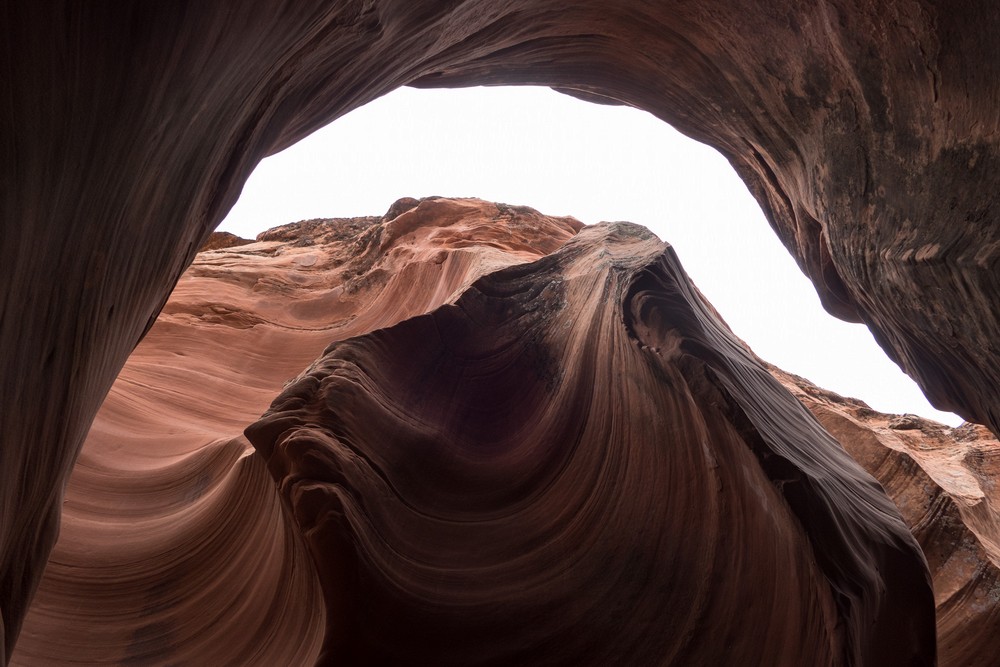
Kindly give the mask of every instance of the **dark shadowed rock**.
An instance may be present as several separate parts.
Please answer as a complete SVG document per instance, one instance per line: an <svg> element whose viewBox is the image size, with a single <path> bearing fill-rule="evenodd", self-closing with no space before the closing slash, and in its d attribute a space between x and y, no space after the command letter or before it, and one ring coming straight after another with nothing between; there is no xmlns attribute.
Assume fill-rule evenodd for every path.
<svg viewBox="0 0 1000 667"><path fill-rule="evenodd" d="M327 629L320 664L585 664L910 665L935 663L934 605L929 576L920 549L883 491L738 341L694 290L671 250L644 229L626 222L587 227L552 256L483 276L452 304L384 329L334 344L278 397L264 417L245 432L274 475L316 564L327 607Z"/></svg>
<svg viewBox="0 0 1000 667"><path fill-rule="evenodd" d="M16 0L4 6L5 48L0 51L0 183L4 184L0 244L0 475L0 654L9 655L56 534L65 483L99 406L129 354L151 326L177 280L234 200L257 161L397 86L544 84L589 100L628 104L646 110L720 150L739 172L831 313L867 324L888 354L918 381L933 403L1000 432L1000 317L997 310L1000 197L1000 60L995 53L1000 14L991 0L942 5L911 0L823 0L815 3L718 0L672 3L530 0L447 2L429 1L216 2L145 3L120 6Z"/></svg>
<svg viewBox="0 0 1000 667"><path fill-rule="evenodd" d="M830 486L776 466L766 448L788 446L799 454L836 452L836 447L765 377L759 362L724 330L712 308L700 300L663 246L635 226L615 225L606 256L579 248L528 266L570 239L580 224L527 209L478 201L433 198L408 204L397 217L312 220L275 227L253 244L202 253L181 280L150 333L132 355L97 418L66 491L61 537L21 634L13 664L309 664L321 654L329 611L342 614L343 601L315 571L327 572L336 565L283 507L264 462L238 433L325 348L365 349L369 335L385 341L410 319L451 303L466 316L505 302L519 308L449 333L467 343L443 345L433 373L412 396L392 382L392 419L371 421L350 413L360 435L377 434L401 419L437 420L445 412L486 402L470 421L485 428L459 433L450 445L489 440L474 468L486 471L506 450L509 465L545 469L547 453L565 454L571 463L553 472L552 492L539 492L504 524L478 517L469 530L514 532L471 555L449 550L450 568L497 557L498 570L467 590L487 597L502 581L504 550L517 551L555 493L599 454L616 484L599 473L559 499L589 498L592 510L523 551L524 567L544 567L540 554L569 552L584 534L608 556L601 574L581 567L595 556L586 552L560 575L567 602L557 613L531 616L534 631L562 632L567 653L587 640L557 627L571 607L584 613L590 628L636 619L660 604L639 591L633 599L652 606L615 607L604 602L627 596L627 586L664 577L646 557L658 530L684 535L656 552L686 555L684 566L712 571L703 600L716 600L691 624L699 629L673 663L689 665L728 622L713 612L754 594L746 609L764 614L761 601L782 595L772 626L786 628L814 614L837 616L865 608L819 603L834 591L818 559L811 567L819 608L807 608L788 573L764 574L781 552L761 536L787 540L784 558L802 564L818 541L824 551L843 554L845 545L800 487L824 497ZM884 415L771 367L767 368L888 492L927 557L936 602L940 665L990 667L1000 624L996 546L1000 542L994 492L999 446L985 428L969 424L954 430L911 415ZM794 641L761 658L780 665L819 655L840 632L818 622L815 634L787 633ZM513 586L480 620L496 618L506 604L531 608L549 588ZM434 339L409 335L385 358L401 357L411 375ZM623 523L595 526L592 515L636 516L635 502L645 508L641 533L615 536ZM440 478L425 456L400 472L414 489ZM629 308L629 316L570 317L565 310L582 299L590 307ZM486 353L505 330L528 325L546 336L512 336L495 365ZM443 605L446 587L471 574L441 570L427 599ZM619 631L613 639L648 655L663 647L639 634ZM518 629L513 622L492 633L480 626L477 642L501 648ZM676 513L691 498L702 502L694 520L650 522L660 512ZM734 628L726 651L754 656L747 629ZM840 508L869 533L878 525L870 511L848 512L842 498L830 507ZM528 435L553 418L545 436L563 448L532 448ZM516 497L540 478L513 472L505 484ZM441 536L416 524L402 548ZM519 431L511 450L495 445L512 422ZM436 401L449 386L475 386L481 377L485 386ZM542 276L543 290L499 290L506 282L527 286ZM893 591L873 603L890 607L906 597ZM740 407L733 397L750 395L764 410ZM382 362L374 377L406 378ZM409 612L403 603L383 616L396 622ZM684 480L667 484L644 483L676 472ZM887 646L909 642L878 630ZM613 283L586 290L604 271ZM749 510L767 499L771 518ZM594 661L614 643L602 639L594 650ZM460 379L448 370L448 359L467 370ZM664 617L679 619L686 605L675 605ZM286 458L269 471L284 480ZM420 649L445 653L425 636ZM320 484L308 492L311 503L325 494ZM780 434L808 434L790 446ZM624 297L620 293L630 271L636 275ZM821 470L843 468L835 455ZM669 590L694 586L687 576ZM726 546L704 555L713 539ZM856 546L866 562L872 546ZM612 432L594 443L602 424ZM738 572L758 573L739 584ZM572 504L555 513L564 522ZM662 322L673 322L665 343ZM349 405L340 399L323 413ZM706 448L694 457L692 441Z"/></svg>
<svg viewBox="0 0 1000 667"><path fill-rule="evenodd" d="M508 208L477 200L430 199L410 208L411 221L382 221L376 217L307 221L281 226L260 235L257 242L201 253L183 277L148 335L134 351L97 416L65 493L60 537L32 605L12 660L14 665L45 666L77 663L155 665L305 665L314 662L323 641L326 610L309 553L295 523L290 521L265 464L241 435L279 392L331 342L384 327L435 308L481 276L512 264L536 259L567 241L581 225L572 218L550 218L528 208L513 216Z"/></svg>

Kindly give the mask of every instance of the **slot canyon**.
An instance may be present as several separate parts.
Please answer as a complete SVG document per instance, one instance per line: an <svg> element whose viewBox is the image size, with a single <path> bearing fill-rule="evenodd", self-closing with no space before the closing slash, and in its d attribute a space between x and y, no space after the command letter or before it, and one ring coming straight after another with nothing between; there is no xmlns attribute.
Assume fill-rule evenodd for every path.
<svg viewBox="0 0 1000 667"><path fill-rule="evenodd" d="M999 422L997 264L1000 247L1000 12L985 0L954 4L900 0L622 2L511 0L264 2L110 6L102 3L11 2L0 8L8 34L0 59L3 233L0 237L0 641L2 664L350 664L996 665L1000 522L995 514ZM737 170L831 315L867 325L888 356L916 381L933 404L968 420L955 429L908 415L884 415L767 364L738 339L688 278L668 242L631 223L582 224L525 207L470 199L401 199L381 216L286 223L249 240L213 233L258 162L358 107L401 86L543 85L590 102L636 106L718 150Z"/></svg>

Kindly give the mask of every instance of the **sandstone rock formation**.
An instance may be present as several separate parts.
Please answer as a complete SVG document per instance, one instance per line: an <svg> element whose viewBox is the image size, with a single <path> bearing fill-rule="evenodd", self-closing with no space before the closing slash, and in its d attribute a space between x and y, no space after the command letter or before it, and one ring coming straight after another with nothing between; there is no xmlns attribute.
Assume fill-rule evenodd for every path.
<svg viewBox="0 0 1000 667"><path fill-rule="evenodd" d="M334 344L245 432L276 478L317 566L327 606L327 631L320 663L464 665L553 664L931 665L936 658L933 599L923 555L882 489L729 332L692 286L670 249L644 229L624 222L586 228L553 255L482 277L453 303L378 331Z"/></svg>
<svg viewBox="0 0 1000 667"><path fill-rule="evenodd" d="M236 196L256 161L399 85L542 84L589 99L630 104L647 110L724 152L756 195L780 237L816 285L831 313L866 322L888 353L914 376L935 403L1000 432L996 302L1000 169L999 60L994 49L1000 14L989 0L947 4L905 0L824 0L812 3L717 0L671 3L527 0L440 2L430 0L150 3L121 7L15 0L0 10L8 30L0 58L0 180L4 190L0 242L0 472L0 654L9 655L57 531L63 488L98 407L132 349L150 327L171 288Z"/></svg>
<svg viewBox="0 0 1000 667"><path fill-rule="evenodd" d="M313 663L323 638L325 611L314 569L300 535L284 513L265 465L242 436L243 427L257 419L286 382L310 364L330 342L381 328L437 307L483 274L554 251L581 227L574 219L545 217L529 209L469 200L398 201L386 218L308 221L269 230L255 244L234 246L231 239L213 237L228 249L201 254L179 283L151 331L133 353L96 419L66 491L60 540L52 556L12 661L19 665L111 664L176 665L305 665Z"/></svg>
<svg viewBox="0 0 1000 667"><path fill-rule="evenodd" d="M344 634L363 646L373 633L346 633L344 622L402 632L361 656L371 661L391 650L412 651L413 635L426 631L413 605L438 604L440 613L493 599L487 614L455 614L467 643L440 640L441 622L415 642L424 654L450 649L457 662L488 662L484 648L572 662L572 650L597 637L586 658L627 645L644 659L664 646L627 632L598 632L603 622L635 630L647 623L692 623L697 629L673 663L742 657L750 664L800 664L838 646L836 630L818 621L845 611L834 604L819 605L815 635L801 633L805 603L790 604L803 582L764 572L785 557L823 578L821 563L808 558L821 516L797 520L809 507L791 480L770 481L758 424L778 417L811 435L792 445L839 456L829 439L761 373L762 366L717 323L702 328L714 336L691 336L717 316L699 298L691 288L670 292L673 345L643 343L621 332L629 326L645 339L656 335L666 265L682 276L669 254L642 230L626 225L594 229L542 262L496 271L552 253L580 229L577 222L477 200L403 199L382 218L306 221L269 230L248 246L213 237L222 250L202 253L181 281L154 327L133 354L99 414L67 489L62 533L13 658L13 664L310 664L322 655L324 635L333 658L345 659ZM998 620L997 523L993 510L998 442L981 426L951 429L917 418L882 415L773 368L768 368L886 489L927 556L934 587L941 665L992 665ZM303 478L304 472L329 480L329 455L347 452L343 428L337 448L301 448L327 441L338 411L361 445L385 447L372 433L410 433L415 416L452 437L431 441L425 428L413 442L429 445L411 465L386 465L402 482L372 499L362 459L337 462L357 492L345 500L402 530L379 532L401 542L353 585L375 587L388 576L412 585L373 624L364 623L379 597L343 612L352 588L330 578L344 565L329 556L328 541L375 530L329 513L330 486ZM346 390L336 402L295 409L297 450L281 447L270 465L297 513L284 512L265 463L239 432L332 340L331 356L378 354L377 374L388 391L375 394L326 372L329 356L287 389L293 396L317 378ZM405 491L447 505L457 491L441 481L494 475L477 502L457 507L469 518L486 504L526 496L515 510L455 525L455 531L413 508L392 509ZM658 578L671 590L702 587L702 614L688 606L661 609L640 583ZM476 314L494 313L463 328L439 327L467 347L405 333L428 322ZM680 554L687 569L699 563L713 573L710 587L697 577L673 578L657 568ZM754 424L719 377L755 389L742 397L770 405ZM532 608L547 595L558 595L558 612L518 616L496 627L483 627L506 611ZM742 641L770 613L766 626L796 628L791 644L771 633L766 644ZM436 345L435 372L412 393L400 386ZM413 578L428 562L398 562L400 548L416 546L426 559L445 561L431 578ZM482 353L508 328L550 331L550 337L509 337L498 358ZM581 301L592 308L638 304L627 317L578 317ZM471 432L450 412L482 403L487 410L474 418L490 428ZM563 450L544 451L523 436L544 426L551 441L564 431ZM376 539L344 556L369 566L387 544ZM544 629L562 635L553 655L530 651ZM347 405L377 407L391 406L389 418L369 421ZM442 466L441 456L487 441L489 447ZM638 381L662 365L651 391L634 401ZM533 627L526 644L504 641L517 633L519 619ZM447 401L433 399L453 386L479 386ZM452 549L426 553L430 538L449 540ZM571 486L574 475L596 465L587 484ZM698 357L721 345L729 353L705 362ZM666 474L683 474L686 484L657 484ZM639 513L643 530L619 535ZM790 547L775 551L767 525ZM692 536L686 541L655 539L670 531ZM530 284L545 275L528 293L497 286ZM728 619L723 612L743 599L748 606ZM872 512L847 516L871 528ZM545 510L555 498L563 505L546 521ZM626 281L630 274L657 275L659 280ZM687 501L699 510L692 521L681 510ZM516 438L501 447L506 423ZM618 341L619 354L595 354ZM547 474L553 482L530 494ZM274 414L255 429L268 432ZM749 511L764 502L772 514ZM887 648L900 642L879 633ZM654 636L667 644L677 632Z"/></svg>
<svg viewBox="0 0 1000 667"><path fill-rule="evenodd" d="M885 496L731 336L690 286L670 252L645 230L624 223L589 229L552 254L581 228L575 221L473 200L398 201L386 217L296 223L265 232L256 243L201 254L127 365L99 416L69 485L62 533L13 660L18 665L61 664L86 656L94 663L283 664L386 662L599 664L620 655L641 663L839 664L888 660L875 653L903 635L911 653L892 650L893 657L929 661L933 655L932 602L921 555ZM332 340L325 356L284 391L269 416L250 430L263 458L238 433ZM270 469L292 514L284 512L265 472Z"/></svg>
<svg viewBox="0 0 1000 667"><path fill-rule="evenodd" d="M903 515L926 555L935 590L940 666L989 667L995 664L1000 645L1000 544L998 534L996 481L1000 475L1000 442L984 427L968 423L954 429L911 415L895 416L876 413L860 402L844 398L818 388L802 378L792 376L772 367L772 373L797 396L860 464L878 479Z"/></svg>

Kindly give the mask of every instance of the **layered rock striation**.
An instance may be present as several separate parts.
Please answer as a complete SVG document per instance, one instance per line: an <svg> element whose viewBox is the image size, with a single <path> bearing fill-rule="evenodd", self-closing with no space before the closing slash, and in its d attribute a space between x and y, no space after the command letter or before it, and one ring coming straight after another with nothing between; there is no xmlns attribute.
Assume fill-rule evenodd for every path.
<svg viewBox="0 0 1000 667"><path fill-rule="evenodd" d="M954 429L911 415L886 415L877 413L864 404L818 388L802 378L792 376L772 367L772 373L801 401L860 464L879 480L904 517L926 556L934 584L940 666L989 667L995 663L1000 644L1000 554L996 482L1000 474L1000 442L984 427L968 423Z"/></svg>
<svg viewBox="0 0 1000 667"><path fill-rule="evenodd" d="M542 216L533 210L472 200L399 200L385 217L306 221L276 228L245 244L214 236L221 249L202 253L180 282L149 334L133 353L99 413L66 489L60 539L47 567L12 662L19 665L112 664L311 664L320 650L326 612L312 563L295 524L289 521L265 466L242 435L243 427L257 419L286 383L317 357L330 342L378 329L434 308L487 272L543 256L570 238L581 225L573 219Z"/></svg>
<svg viewBox="0 0 1000 667"><path fill-rule="evenodd" d="M334 345L279 396L264 417L245 432L274 475L315 561L327 606L327 627L320 663L477 665L512 664L739 664L760 665L933 664L936 657L933 596L923 556L896 510L878 486L739 342L695 290L669 248L640 226L616 222L585 229L551 256L483 276L449 306Z"/></svg>
<svg viewBox="0 0 1000 667"><path fill-rule="evenodd" d="M263 233L255 242L221 237L196 260L129 361L99 414L66 491L61 535L11 661L16 665L109 664L605 663L624 656L641 664L934 664L935 612L939 665L991 665L998 625L997 442L985 428L969 424L955 430L910 416L885 416L766 365L740 343L687 279L670 248L636 226L621 222L584 229L574 220L484 201L433 199L398 201L384 217L295 222Z"/></svg>
<svg viewBox="0 0 1000 667"><path fill-rule="evenodd" d="M148 330L180 275L234 200L257 161L399 85L436 86L518 84L547 85L588 100L629 104L648 111L723 152L754 192L779 236L816 286L827 308L840 317L866 322L890 356L918 381L935 404L1000 432L997 283L1000 140L1000 61L994 50L1000 15L990 0L971 0L958 6L907 0L825 0L813 3L716 0L671 3L529 0L240 2L212 1L195 4L151 3L111 8L82 3L11 2L0 11L8 30L0 58L0 180L4 192L0 241L0 434L0 634L8 656L57 531L63 488L100 404L133 348Z"/></svg>

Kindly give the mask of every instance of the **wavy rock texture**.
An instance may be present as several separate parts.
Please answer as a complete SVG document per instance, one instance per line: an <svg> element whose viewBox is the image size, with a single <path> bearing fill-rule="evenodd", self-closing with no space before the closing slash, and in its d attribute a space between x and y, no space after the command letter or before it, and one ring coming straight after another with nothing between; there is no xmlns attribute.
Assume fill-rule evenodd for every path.
<svg viewBox="0 0 1000 667"><path fill-rule="evenodd" d="M911 415L885 415L873 411L864 404L820 389L800 377L792 376L772 367L772 373L808 407L823 425L867 471L878 479L899 509L925 553L935 585L940 666L987 667L995 666L1000 644L1000 524L997 508L1000 504L995 482L1000 476L1000 444L986 428L968 423L954 429Z"/></svg>
<svg viewBox="0 0 1000 667"><path fill-rule="evenodd" d="M126 7L30 1L4 3L0 15L7 29L0 53L0 180L4 191L0 240L0 434L0 619L1 653L8 656L57 531L63 488L98 408L129 354L152 323L178 277L234 200L257 161L399 85L541 84L591 100L631 104L655 114L723 152L739 171L832 313L866 322L888 353L916 379L935 403L1000 432L1000 361L994 341L1000 332L996 301L1000 172L1000 63L995 46L1000 14L991 0L944 4L909 0L823 0L816 2L724 0L673 3L531 0L317 0L130 4Z"/></svg>
<svg viewBox="0 0 1000 667"><path fill-rule="evenodd" d="M240 432L260 415L286 382L319 355L329 342L393 324L446 302L483 274L551 252L574 234L581 224L570 218L545 217L530 209L469 200L399 200L385 217L309 221L276 228L261 235L256 243L212 237L225 250L202 253L178 285L151 332L135 350L101 410L67 486L61 532L12 661L18 665L116 664L169 665L300 665L312 663L320 650L326 613L314 569L294 524L288 520L265 467Z"/></svg>
<svg viewBox="0 0 1000 667"><path fill-rule="evenodd" d="M327 343L385 328L455 300L477 279L509 264L536 259L563 244L580 227L574 220L548 218L528 209L470 200L403 199L382 218L307 221L269 230L254 242L214 235L211 247L225 249L201 254L184 276L149 335L135 351L99 415L68 488L61 536L12 661L16 665L93 664L309 664L319 657L326 628L326 606L342 611L343 598L324 595L310 556L329 569L327 553L309 549L292 517L283 511L264 464L239 434L292 376L322 352ZM926 553L934 585L941 666L991 666L998 646L998 547L995 488L1000 444L981 426L949 428L910 416L882 415L772 367L767 369L812 412L860 464L881 482ZM587 513L548 537L548 550L567 547L596 512L628 512L627 502L599 507L592 501ZM577 595L578 611L596 626L603 609L578 598L586 589L575 569L580 557L560 575L566 598ZM747 539L741 546L714 551L717 563L758 559L759 533L742 526L731 540ZM564 421L592 421L602 390L578 390L572 395L592 393L589 403L572 401ZM602 604L615 593L606 589L645 573L626 566L592 596ZM706 491L664 486L652 490L676 504ZM742 503L714 503L722 526ZM706 385L688 362L678 383ZM638 540L632 539L607 555L607 568ZM604 332L612 318L573 324ZM713 636L703 614L697 641ZM601 463L624 480L631 478L626 468ZM640 415L629 432L648 438ZM710 420L705 414L685 420L687 428ZM563 606L549 616L571 625ZM727 429L716 427L710 433L716 446ZM494 555L513 544L497 539ZM761 659L795 660L794 652ZM743 473L746 491L758 474ZM622 415L613 415L616 433L623 428ZM497 370L496 377L520 371L517 367ZM667 421L662 413L647 418L650 423ZM542 465L530 457L513 465ZM770 498L767 479L757 491ZM657 447L660 458L678 450ZM571 505L550 521L563 521ZM720 491L735 488L727 477ZM498 582L486 579L477 592ZM563 355L582 351L575 343ZM534 628L547 627L531 615ZM630 244L648 245L639 235Z"/></svg>
<svg viewBox="0 0 1000 667"><path fill-rule="evenodd" d="M276 478L318 568L328 614L321 664L479 664L892 665L935 663L934 601L923 555L882 489L732 335L693 287L668 247L643 228L623 222L586 228L553 255L482 277L452 305L331 346L246 432Z"/></svg>

